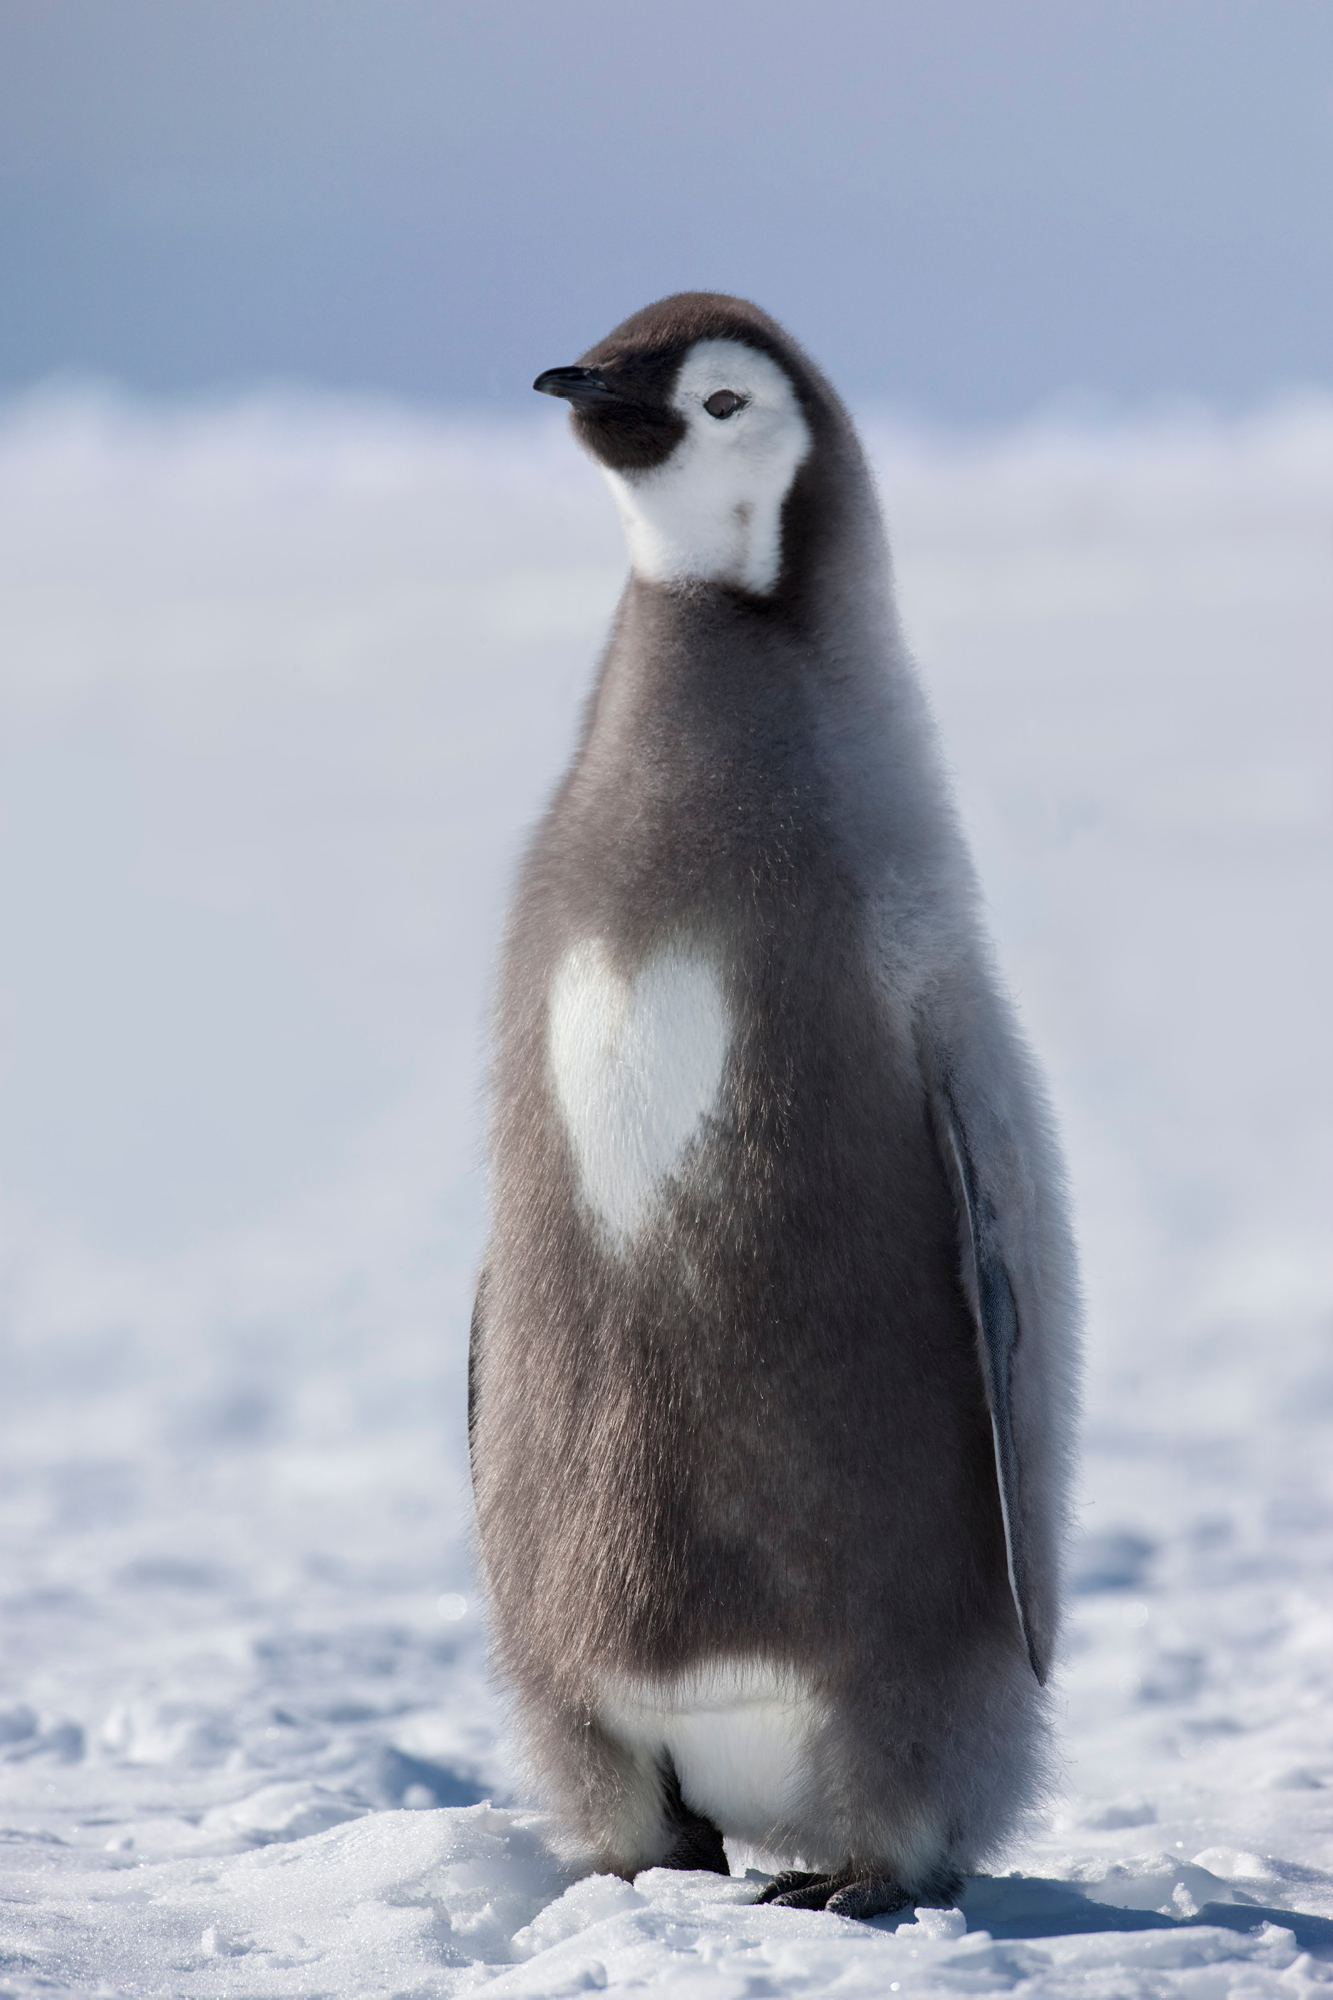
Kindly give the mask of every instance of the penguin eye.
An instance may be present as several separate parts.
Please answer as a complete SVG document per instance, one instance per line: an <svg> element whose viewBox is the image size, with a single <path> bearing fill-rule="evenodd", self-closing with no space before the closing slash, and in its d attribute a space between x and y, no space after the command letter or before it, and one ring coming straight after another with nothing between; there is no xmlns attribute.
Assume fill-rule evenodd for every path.
<svg viewBox="0 0 1333 2000"><path fill-rule="evenodd" d="M724 420L732 416L737 411L746 406L748 399L728 389L722 389L715 392L704 401L703 407L715 419Z"/></svg>

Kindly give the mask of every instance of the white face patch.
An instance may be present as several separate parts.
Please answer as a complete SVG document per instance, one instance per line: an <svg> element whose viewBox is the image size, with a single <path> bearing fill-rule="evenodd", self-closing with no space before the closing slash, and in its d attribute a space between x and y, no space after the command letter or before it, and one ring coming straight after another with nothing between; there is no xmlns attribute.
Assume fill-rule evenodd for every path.
<svg viewBox="0 0 1333 2000"><path fill-rule="evenodd" d="M559 966L549 996L548 1051L557 1097L578 1167L582 1195L622 1255L650 1218L668 1178L678 1171L710 1114L717 1110L732 1027L713 958L688 945L672 946L647 958L631 982L618 975L602 942L590 939L573 946Z"/></svg>
<svg viewBox="0 0 1333 2000"><path fill-rule="evenodd" d="M776 585L781 569L781 510L797 471L811 449L811 434L788 375L771 357L736 340L720 339L696 343L687 353L671 400L688 429L665 464L636 475L603 469L622 517L634 572L651 581L713 580L766 595ZM744 404L723 417L711 415L704 404L728 390Z"/></svg>
<svg viewBox="0 0 1333 2000"><path fill-rule="evenodd" d="M608 1681L599 1708L601 1721L613 1738L655 1759L666 1750L674 1762L685 1801L728 1833L763 1846L768 1833L797 1814L808 1773L810 1746L824 1719L820 1705L802 1678L758 1661L714 1661L705 1668L668 1682L640 1682L618 1677Z"/></svg>

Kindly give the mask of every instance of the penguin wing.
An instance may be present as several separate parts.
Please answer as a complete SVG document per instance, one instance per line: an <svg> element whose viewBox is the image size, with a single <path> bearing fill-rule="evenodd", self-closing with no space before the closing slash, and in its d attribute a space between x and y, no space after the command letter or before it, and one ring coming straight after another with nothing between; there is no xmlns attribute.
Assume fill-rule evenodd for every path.
<svg viewBox="0 0 1333 2000"><path fill-rule="evenodd" d="M485 1336L485 1306L489 1272L484 1267L479 1276L471 1319L468 1359L468 1437L470 1464L474 1485L476 1472L475 1459L476 1428L479 1411L479 1386L481 1354Z"/></svg>
<svg viewBox="0 0 1333 2000"><path fill-rule="evenodd" d="M981 1183L951 1085L946 1082L939 1087L941 1136L949 1154L945 1163L959 1200L964 1273L977 1325L992 1430L1010 1585L1028 1656L1038 1683L1045 1684L1050 1661L1039 1637L1041 1621L1035 1607L1022 1489L1022 1466L1015 1438L1013 1376L1022 1331L1013 1286L1001 1249L997 1210Z"/></svg>
<svg viewBox="0 0 1333 2000"><path fill-rule="evenodd" d="M1063 1165L1041 1077L983 952L958 953L937 982L916 1029L939 1157L955 1198L960 1279L976 1326L978 1359L990 1413L1011 1588L1026 1648L1037 1680L1044 1683L1054 1657L1078 1415L1079 1289Z"/></svg>

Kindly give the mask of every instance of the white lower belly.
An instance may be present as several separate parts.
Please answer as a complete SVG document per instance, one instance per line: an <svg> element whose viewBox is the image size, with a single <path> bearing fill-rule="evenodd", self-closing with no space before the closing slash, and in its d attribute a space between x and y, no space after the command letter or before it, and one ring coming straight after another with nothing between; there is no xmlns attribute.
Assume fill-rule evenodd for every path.
<svg viewBox="0 0 1333 2000"><path fill-rule="evenodd" d="M671 1755L686 1804L715 1822L723 1832L763 1846L767 1835L796 1816L807 1783L811 1743L822 1718L820 1708L808 1686L798 1677L766 1666L727 1662L664 1683L618 1679L605 1684L600 1719L613 1738L650 1759Z"/></svg>

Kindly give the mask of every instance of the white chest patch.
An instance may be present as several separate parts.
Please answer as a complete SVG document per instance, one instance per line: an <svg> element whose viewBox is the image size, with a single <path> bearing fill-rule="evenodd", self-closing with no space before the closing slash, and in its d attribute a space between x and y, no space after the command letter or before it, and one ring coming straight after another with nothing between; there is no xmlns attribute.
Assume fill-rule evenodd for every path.
<svg viewBox="0 0 1333 2000"><path fill-rule="evenodd" d="M575 944L559 966L549 995L548 1050L557 1097L578 1167L582 1195L622 1254L650 1218L668 1178L677 1173L710 1114L717 1110L732 1027L713 958L693 947L671 946L646 960L631 981L619 976L600 940Z"/></svg>
<svg viewBox="0 0 1333 2000"><path fill-rule="evenodd" d="M765 1847L768 1836L798 1815L808 1774L811 1744L824 1719L819 1702L799 1677L753 1661L717 1661L705 1669L667 1683L634 1682L619 1677L607 1682L599 1716L611 1736L654 1761L665 1750L674 1762L685 1801L727 1833Z"/></svg>
<svg viewBox="0 0 1333 2000"><path fill-rule="evenodd" d="M811 448L812 436L789 376L771 357L734 339L698 341L684 359L671 404L686 423L686 433L664 464L642 473L605 472L622 518L634 571L660 583L695 579L727 582L763 595L773 590L781 571L781 510L795 475ZM713 417L704 405L721 390L744 400L726 417Z"/></svg>

